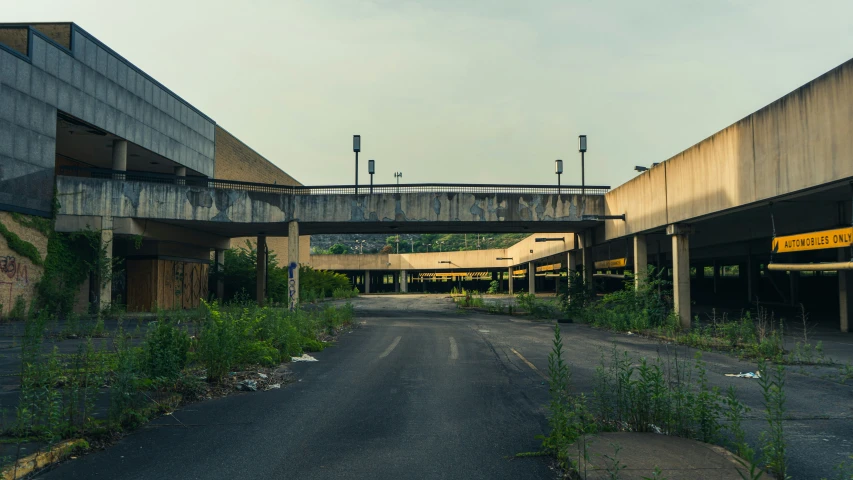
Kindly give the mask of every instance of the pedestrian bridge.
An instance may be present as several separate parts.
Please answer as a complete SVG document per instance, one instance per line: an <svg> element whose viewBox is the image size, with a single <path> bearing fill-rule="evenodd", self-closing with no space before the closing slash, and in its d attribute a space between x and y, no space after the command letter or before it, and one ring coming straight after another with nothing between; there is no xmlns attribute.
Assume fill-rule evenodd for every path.
<svg viewBox="0 0 853 480"><path fill-rule="evenodd" d="M182 226L224 237L237 237L259 235L288 236L288 222L298 221L300 235L329 233L522 232L576 232L600 224L605 214L604 195L610 187L596 186L428 184L358 186L337 186L315 187L252 183L193 177L75 167L61 168L57 180L57 197L60 203L59 215L146 219Z"/></svg>

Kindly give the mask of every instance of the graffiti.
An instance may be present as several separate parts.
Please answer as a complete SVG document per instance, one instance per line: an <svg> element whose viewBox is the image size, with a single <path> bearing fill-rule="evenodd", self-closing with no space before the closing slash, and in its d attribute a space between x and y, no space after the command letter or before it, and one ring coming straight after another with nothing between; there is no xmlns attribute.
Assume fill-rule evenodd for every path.
<svg viewBox="0 0 853 480"><path fill-rule="evenodd" d="M295 262L291 262L288 267L288 274L289 282L288 280L289 292L289 305L291 310L294 310L296 307L298 302L297 293L297 287L294 272L298 267L298 264Z"/></svg>
<svg viewBox="0 0 853 480"><path fill-rule="evenodd" d="M26 264L22 263L18 263L14 256L0 256L0 272L10 279L14 280L25 285L29 285L28 274L28 269Z"/></svg>

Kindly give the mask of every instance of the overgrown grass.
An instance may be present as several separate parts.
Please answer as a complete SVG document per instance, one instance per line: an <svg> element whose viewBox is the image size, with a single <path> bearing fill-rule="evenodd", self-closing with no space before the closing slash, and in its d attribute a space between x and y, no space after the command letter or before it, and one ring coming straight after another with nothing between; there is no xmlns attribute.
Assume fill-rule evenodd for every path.
<svg viewBox="0 0 853 480"><path fill-rule="evenodd" d="M614 347L608 355L603 354L596 372L594 392L591 398L572 392L571 367L563 357L563 344L558 324L554 333L553 347L549 357L549 434L542 437L543 451L551 453L565 470L572 472L573 478L586 478L586 472L577 471L579 464L588 464L587 435L602 431L652 432L694 439L703 442L720 444L732 450L746 460L741 473L746 477L751 467L753 474L766 467L779 478L786 478L786 445L782 423L785 414L784 367L778 365L773 372L767 372L763 363L759 366L768 429L761 436L760 455L747 443L742 421L750 410L738 398L734 386L724 393L708 383L706 366L699 354L693 359L679 358L677 350L654 359L636 358Z"/></svg>
<svg viewBox="0 0 853 480"><path fill-rule="evenodd" d="M14 437L50 442L81 435L95 435L138 427L156 413L168 411L182 402L196 399L204 389L204 378L214 384L222 381L231 371L259 366L274 366L306 351L322 351L329 336L353 322L354 314L352 306L289 310L248 304L223 307L213 302L194 312L160 312L158 319L137 335L142 335L142 341L136 344L122 326L112 333L112 348L96 347L90 337L74 354L59 354L56 349L45 352L44 342L51 317L47 309L27 319L22 341L21 394L13 425L5 433ZM105 418L95 418L95 399L102 394L109 395L109 409ZM81 334L88 329L72 323L70 327Z"/></svg>

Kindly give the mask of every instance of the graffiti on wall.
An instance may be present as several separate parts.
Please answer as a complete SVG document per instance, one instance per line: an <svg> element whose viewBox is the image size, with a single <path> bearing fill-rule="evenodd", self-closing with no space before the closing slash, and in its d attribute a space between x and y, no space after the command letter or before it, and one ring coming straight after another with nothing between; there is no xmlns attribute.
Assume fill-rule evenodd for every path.
<svg viewBox="0 0 853 480"><path fill-rule="evenodd" d="M295 309L297 305L298 299L296 295L296 280L294 276L294 270L298 268L298 264L295 262L291 262L288 267L288 271L289 303L290 309L293 310Z"/></svg>
<svg viewBox="0 0 853 480"><path fill-rule="evenodd" d="M29 286L29 276L28 267L26 263L18 261L17 257L6 255L8 256L0 256L0 304L2 308L0 311L7 312L12 308L16 296L14 291L16 286L19 288Z"/></svg>

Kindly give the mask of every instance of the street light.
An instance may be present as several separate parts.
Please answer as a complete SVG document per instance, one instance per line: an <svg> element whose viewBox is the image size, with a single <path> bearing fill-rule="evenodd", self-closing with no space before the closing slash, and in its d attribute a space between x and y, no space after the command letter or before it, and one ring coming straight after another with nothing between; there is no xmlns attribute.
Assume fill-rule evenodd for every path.
<svg viewBox="0 0 853 480"><path fill-rule="evenodd" d="M397 193L399 193L399 188L400 178L402 178L403 174L400 172L395 172L394 175L397 185Z"/></svg>
<svg viewBox="0 0 853 480"><path fill-rule="evenodd" d="M368 162L368 170L370 177L370 192L372 195L373 191L373 176L375 172L375 162L372 158Z"/></svg>
<svg viewBox="0 0 853 480"><path fill-rule="evenodd" d="M442 246L444 242L442 241L438 241L437 243L439 247L441 253L442 249Z"/></svg>
<svg viewBox="0 0 853 480"><path fill-rule="evenodd" d="M361 149L361 142L360 135L353 135L353 151L355 154L355 194L358 194L358 155Z"/></svg>
<svg viewBox="0 0 853 480"><path fill-rule="evenodd" d="M427 243L426 245L427 249L427 253L429 253L429 247L433 244L431 243Z"/></svg>
<svg viewBox="0 0 853 480"><path fill-rule="evenodd" d="M563 162L561 159L557 159L556 161L555 159L555 172L558 178L558 194L560 193L561 177L562 172L563 174Z"/></svg>
<svg viewBox="0 0 853 480"><path fill-rule="evenodd" d="M635 166L634 169L635 171L640 172L646 171L650 169L648 167L640 166Z"/></svg>
<svg viewBox="0 0 853 480"><path fill-rule="evenodd" d="M585 160L584 155L587 150L587 135L579 135L579 152L581 153L582 161L582 187L581 192L583 196L585 193Z"/></svg>
<svg viewBox="0 0 853 480"><path fill-rule="evenodd" d="M360 250L360 254L363 254L363 249L364 245L366 242L366 240L356 240L356 248L359 248Z"/></svg>

